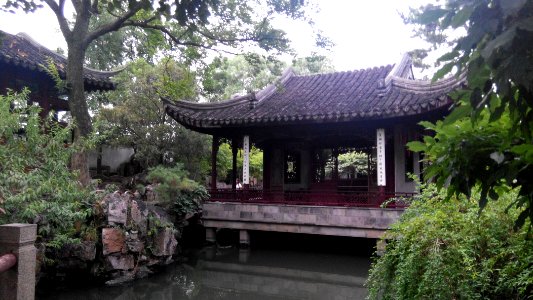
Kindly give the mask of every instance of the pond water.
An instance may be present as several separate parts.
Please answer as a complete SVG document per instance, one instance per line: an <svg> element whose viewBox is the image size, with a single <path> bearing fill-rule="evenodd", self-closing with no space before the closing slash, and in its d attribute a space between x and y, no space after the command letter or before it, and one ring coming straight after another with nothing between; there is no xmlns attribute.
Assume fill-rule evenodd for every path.
<svg viewBox="0 0 533 300"><path fill-rule="evenodd" d="M321 299L339 300L346 299L365 299L367 292L364 283L367 277L371 261L369 254L367 241L350 239L348 243L340 241L340 245L330 244L327 251L312 246L329 241L309 241L305 243L290 237L285 240L278 235L276 247L263 246L271 242L256 243L256 247L249 249L207 247L196 252L187 263L171 265L159 274L123 286L113 287L98 287L56 292L40 299L71 299L82 300L87 299L112 300L156 299L160 300L181 299L208 300L215 299L254 299ZM353 247L358 250L352 252Z"/></svg>

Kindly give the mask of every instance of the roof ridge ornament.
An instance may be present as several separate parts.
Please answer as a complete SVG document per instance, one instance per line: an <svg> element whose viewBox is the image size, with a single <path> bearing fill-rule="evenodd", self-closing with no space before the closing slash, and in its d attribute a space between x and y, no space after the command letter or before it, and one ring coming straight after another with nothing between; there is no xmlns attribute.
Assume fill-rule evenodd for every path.
<svg viewBox="0 0 533 300"><path fill-rule="evenodd" d="M385 78L380 78L378 81L378 88L380 92L379 96L381 97L390 90L392 86L393 80L397 78L408 79L414 79L412 75L412 60L408 54L404 53L401 58L399 62L395 64L389 73Z"/></svg>
<svg viewBox="0 0 533 300"><path fill-rule="evenodd" d="M250 110L254 109L256 106L258 102L258 100L256 96L256 94L253 90L250 94L249 103Z"/></svg>

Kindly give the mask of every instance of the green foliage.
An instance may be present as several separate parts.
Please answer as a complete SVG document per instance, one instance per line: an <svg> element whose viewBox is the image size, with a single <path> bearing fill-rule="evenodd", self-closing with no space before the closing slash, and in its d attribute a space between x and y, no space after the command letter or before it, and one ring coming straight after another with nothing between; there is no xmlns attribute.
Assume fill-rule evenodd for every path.
<svg viewBox="0 0 533 300"><path fill-rule="evenodd" d="M60 78L59 72L52 58L48 58L46 66L44 66L44 68L47 74L54 80L56 89L59 93L63 93L65 92L67 87L66 83L67 82Z"/></svg>
<svg viewBox="0 0 533 300"><path fill-rule="evenodd" d="M368 174L368 158L366 153L357 151L349 151L351 152L343 153L338 155L338 167L339 173Z"/></svg>
<svg viewBox="0 0 533 300"><path fill-rule="evenodd" d="M413 11L406 21L417 25L419 34L436 45L442 44L451 45L452 49L437 60L443 66L435 75L434 80L454 71L458 74L466 73L468 87L453 94L456 103L453 113L435 129L440 136L436 139L425 139L426 149L432 157L434 164L438 164L425 178L435 177L440 186L449 180L451 192L469 195L476 184L481 184L480 209L484 208L488 197L498 198L497 190L507 185L520 187L519 196L514 204L523 210L517 218L516 225L521 226L527 218L533 219L533 150L531 146L533 139L533 63L530 46L533 42L533 0L465 1L450 0L438 6L429 5ZM466 127L467 118L473 123L462 138L456 127ZM458 152L462 146L464 151L477 150L479 155L468 152L462 154ZM446 156L442 149L457 149ZM457 36L453 41L446 36ZM416 148L425 148L415 143Z"/></svg>
<svg viewBox="0 0 533 300"><path fill-rule="evenodd" d="M280 76L285 67L284 63L277 60L272 57L264 57L254 53L249 53L244 55L239 55L232 58L222 57L217 57L203 70L202 79L202 83L204 94L212 101L219 101L229 99L236 95L242 95L255 90L258 90L273 82L276 78Z"/></svg>
<svg viewBox="0 0 533 300"><path fill-rule="evenodd" d="M69 171L68 165L70 157L78 149L65 143L70 140L72 127L68 126L64 128L50 119L43 120L39 118L40 107L26 104L28 92L26 91L21 94L14 94L10 93L6 96L0 96L0 205L5 213L0 215L0 224L19 222L24 223L33 223L38 225L38 235L40 240L50 247L59 247L64 244L76 241L78 235L75 224L84 221L92 212L92 203L94 196L90 190L81 187L76 178L76 174Z"/></svg>
<svg viewBox="0 0 533 300"><path fill-rule="evenodd" d="M232 150L230 144L226 143L220 143L219 150L217 154L217 178L222 181L224 178L228 178L231 176L232 164ZM209 163L208 166L209 170L207 170L206 174L209 174L211 165Z"/></svg>
<svg viewBox="0 0 533 300"><path fill-rule="evenodd" d="M134 61L137 57L153 63L157 53L166 50L171 47L166 41L162 32L154 30L146 30L136 27L126 27L100 37L91 43L88 48L86 53L85 62L89 67L101 70L108 70L120 66L129 61ZM90 21L90 29L93 30L103 25L112 21L114 17L105 11L100 14L94 16Z"/></svg>
<svg viewBox="0 0 533 300"><path fill-rule="evenodd" d="M389 229L383 238L387 241L386 252L373 263L367 283L369 290L369 299L529 299L533 290L533 269L531 265L533 258L533 239L526 226L515 231L513 224L520 211L516 209L506 210L517 195L517 191L513 190L501 196L499 201L487 207L482 215L478 215L477 194L470 199L452 197L448 201L444 201L446 194L438 192L434 185L422 189L422 193L403 214L400 220Z"/></svg>
<svg viewBox="0 0 533 300"><path fill-rule="evenodd" d="M325 56L319 55L314 55L310 56L301 58L297 58L292 61L292 67L297 74L302 75L306 75L322 73L329 73L335 71L333 64L331 60Z"/></svg>
<svg viewBox="0 0 533 300"><path fill-rule="evenodd" d="M217 179L222 180L225 178L229 179L231 175L232 167L232 152L231 145L227 143L221 143L217 156ZM259 179L257 180L262 180L263 172L263 151L256 147L252 146L249 153L250 161L250 176ZM243 158L242 150L240 148L237 153L237 174L239 177L243 173L239 171L242 170Z"/></svg>
<svg viewBox="0 0 533 300"><path fill-rule="evenodd" d="M182 165L178 164L172 168L160 166L151 169L146 179L157 185L156 189L159 199L163 200L165 206L170 209L179 216L198 210L201 202L210 196L204 187L196 182L188 178L188 173L184 170Z"/></svg>
<svg viewBox="0 0 533 300"><path fill-rule="evenodd" d="M102 106L98 115L100 127L98 131L107 133L109 143L120 146L133 147L135 151L135 158L146 168L153 167L166 161L182 162L195 179L202 179L201 164L209 155L209 142L206 136L188 130L177 123L167 115L160 100L161 96L171 99L190 99L196 97L196 88L194 75L188 68L166 58L154 67L142 59L132 63L116 79L118 86L117 90L107 93L107 99L111 105Z"/></svg>
<svg viewBox="0 0 533 300"><path fill-rule="evenodd" d="M204 95L212 101L226 100L236 95L242 95L250 92L259 90L272 83L277 79L288 66L284 63L271 56L265 57L252 52L247 54L236 56L232 58L222 57L218 57L202 71L202 83ZM300 75L305 75L330 72L334 71L331 61L324 56L316 55L306 57L293 59L292 66L295 72Z"/></svg>

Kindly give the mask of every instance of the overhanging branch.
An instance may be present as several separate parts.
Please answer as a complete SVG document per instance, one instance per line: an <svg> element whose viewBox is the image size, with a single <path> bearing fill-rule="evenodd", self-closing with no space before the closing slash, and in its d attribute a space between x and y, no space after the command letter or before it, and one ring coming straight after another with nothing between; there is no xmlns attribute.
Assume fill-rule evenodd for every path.
<svg viewBox="0 0 533 300"><path fill-rule="evenodd" d="M88 34L84 41L86 45L89 45L91 42L99 37L104 35L110 32L116 31L123 27L128 26L124 24L138 12L142 9L142 4L139 2L130 9L113 21L109 23L103 25L88 33ZM49 1L51 0L46 0Z"/></svg>

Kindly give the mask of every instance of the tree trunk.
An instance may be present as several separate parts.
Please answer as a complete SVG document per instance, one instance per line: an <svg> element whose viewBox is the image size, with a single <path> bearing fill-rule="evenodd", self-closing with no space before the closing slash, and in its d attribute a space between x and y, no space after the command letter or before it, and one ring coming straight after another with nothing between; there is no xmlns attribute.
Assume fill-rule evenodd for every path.
<svg viewBox="0 0 533 300"><path fill-rule="evenodd" d="M92 131L91 119L88 110L88 106L85 98L84 85L83 64L85 53L85 48L83 45L82 35L78 36L73 35L72 39L68 43L67 81L69 92L69 107L76 126L74 130L74 143L79 143L81 138L87 137ZM82 150L73 155L71 159L71 167L73 171L79 171L78 178L80 183L85 187L89 184L91 179L88 166L87 154Z"/></svg>

